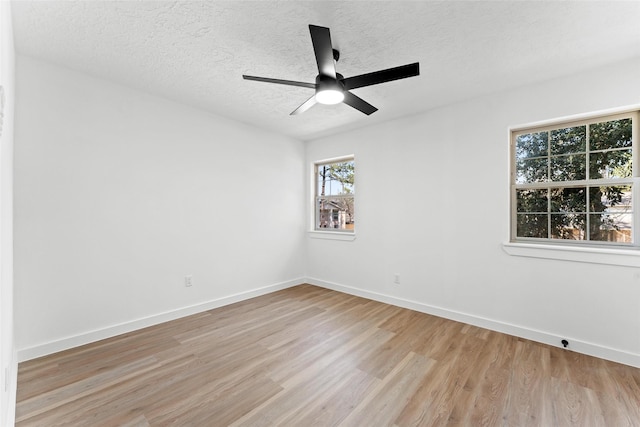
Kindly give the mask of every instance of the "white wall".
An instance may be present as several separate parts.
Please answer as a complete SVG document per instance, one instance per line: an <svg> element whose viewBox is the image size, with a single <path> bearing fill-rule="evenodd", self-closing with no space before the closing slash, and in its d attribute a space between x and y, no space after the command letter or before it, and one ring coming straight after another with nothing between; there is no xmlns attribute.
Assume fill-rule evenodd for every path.
<svg viewBox="0 0 640 427"><path fill-rule="evenodd" d="M0 84L4 89L5 97L2 124L2 132L0 138L0 362L1 376L0 386L1 394L0 407L0 425L12 425L14 418L17 369L16 350L14 342L13 279L13 189L12 179L13 175L14 91L14 72L15 60L10 3L2 1L0 5Z"/></svg>
<svg viewBox="0 0 640 427"><path fill-rule="evenodd" d="M509 256L503 251L502 243L508 241L509 219L508 130L510 126L631 105L640 105L640 59L564 78L437 109L423 114L307 143L307 168L313 161L354 153L356 161L356 240L351 242L308 238L308 273L311 282L559 345L561 337L569 339L572 349L640 366L640 276L634 268ZM400 273L401 285L393 285L393 273Z"/></svg>
<svg viewBox="0 0 640 427"><path fill-rule="evenodd" d="M302 144L296 141L20 55L17 64L15 187L15 337L21 360L292 284L302 280L414 308L558 345L560 337L570 339L572 349L640 366L640 272L633 268L507 256L501 245L508 239L508 126L640 103L640 60L615 65L566 78L448 106L400 120ZM305 237L310 204L307 181L311 161L355 153L357 180L357 238L351 242L316 239ZM192 273L195 286L185 289L182 277ZM393 285L393 273L400 273L401 285Z"/></svg>
<svg viewBox="0 0 640 427"><path fill-rule="evenodd" d="M304 147L302 142L251 127L31 58L18 56L16 69L18 97L16 104L15 217L16 342L20 361L99 338L301 282L305 268L304 239ZM193 287L185 288L183 276L193 275Z"/></svg>

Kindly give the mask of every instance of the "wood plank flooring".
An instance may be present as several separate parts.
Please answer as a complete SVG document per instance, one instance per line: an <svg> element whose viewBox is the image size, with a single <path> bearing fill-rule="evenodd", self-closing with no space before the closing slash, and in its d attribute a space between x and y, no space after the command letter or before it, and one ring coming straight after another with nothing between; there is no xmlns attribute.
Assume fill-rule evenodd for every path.
<svg viewBox="0 0 640 427"><path fill-rule="evenodd" d="M633 368L483 329L309 285L299 286L19 364L16 417L18 426L414 426L640 426L640 369Z"/></svg>

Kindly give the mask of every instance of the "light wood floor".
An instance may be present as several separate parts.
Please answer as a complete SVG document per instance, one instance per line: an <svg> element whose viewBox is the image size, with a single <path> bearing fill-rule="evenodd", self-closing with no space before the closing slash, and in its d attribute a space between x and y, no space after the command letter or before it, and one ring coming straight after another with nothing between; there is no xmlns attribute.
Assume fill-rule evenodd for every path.
<svg viewBox="0 0 640 427"><path fill-rule="evenodd" d="M308 285L303 285L24 363L18 367L17 426L277 426L445 426L640 426L640 370L420 313Z"/></svg>

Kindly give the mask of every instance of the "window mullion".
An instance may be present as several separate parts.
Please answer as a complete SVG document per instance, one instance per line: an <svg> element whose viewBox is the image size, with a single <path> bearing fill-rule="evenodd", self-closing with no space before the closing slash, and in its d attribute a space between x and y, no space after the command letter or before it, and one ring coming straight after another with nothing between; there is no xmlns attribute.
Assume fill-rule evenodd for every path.
<svg viewBox="0 0 640 427"><path fill-rule="evenodd" d="M634 215L640 192L640 164L636 161L639 155L635 142L640 134L638 120L639 112L630 112L603 117L592 117L587 119L516 130L511 133L511 221L512 239L517 240L598 245L639 245L640 239L640 215ZM546 206L546 218L541 217L543 206ZM541 198L546 194L546 202Z"/></svg>
<svg viewBox="0 0 640 427"><path fill-rule="evenodd" d="M585 136L586 139L585 144L585 160L586 164L585 165L585 176L587 181L591 180L590 179L590 130L591 126L590 125L586 125L586 129Z"/></svg>
<svg viewBox="0 0 640 427"><path fill-rule="evenodd" d="M638 197L640 194L640 189L638 185L640 170L638 166L638 148L636 143L632 143L632 176L633 180L632 187L632 209L633 221L632 244L637 246L640 242L640 215L638 215ZM633 142L637 141L640 136L640 126L639 113L635 112L631 117L632 123L632 140Z"/></svg>
<svg viewBox="0 0 640 427"><path fill-rule="evenodd" d="M590 185L589 187L590 179L590 139L591 125L587 123L586 128L585 142L586 154L585 158L586 160L585 170L586 184L585 190L586 192L585 198L586 202L585 211L586 216L585 221L585 241L591 241L591 231L590 198Z"/></svg>
<svg viewBox="0 0 640 427"><path fill-rule="evenodd" d="M547 238L550 239L552 238L552 223L551 219L552 215L551 210L551 188L547 188Z"/></svg>
<svg viewBox="0 0 640 427"><path fill-rule="evenodd" d="M591 221L590 208L591 204L590 197L590 191L589 191L591 187L587 185L585 188L586 188L586 198L585 196L586 203L585 212L586 216L585 223L585 240L587 241L591 241L591 227L590 225Z"/></svg>
<svg viewBox="0 0 640 427"><path fill-rule="evenodd" d="M548 185L550 184L551 180L551 138L550 131L547 131L547 182L547 229L547 238L551 239L552 235L551 208L551 189Z"/></svg>

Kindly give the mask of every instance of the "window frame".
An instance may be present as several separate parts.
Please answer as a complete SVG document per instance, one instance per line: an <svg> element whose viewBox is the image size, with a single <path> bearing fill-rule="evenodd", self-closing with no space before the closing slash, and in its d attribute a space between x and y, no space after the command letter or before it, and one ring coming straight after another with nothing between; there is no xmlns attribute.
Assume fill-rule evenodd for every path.
<svg viewBox="0 0 640 427"><path fill-rule="evenodd" d="M353 198L354 211L356 203L355 180L355 155L351 154L338 157L314 161L311 165L311 183L311 199L310 232L312 237L319 238L326 238L338 240L352 240L355 236L355 220L353 229L327 228L319 227L319 221L317 203L319 197L318 192L318 182L317 182L319 167L326 165L352 161L354 164L354 180L353 193L349 197ZM326 197L342 197L340 196L323 196Z"/></svg>
<svg viewBox="0 0 640 427"><path fill-rule="evenodd" d="M579 248L639 249L640 245L640 212L638 212L640 191L640 166L638 162L640 114L637 108L598 114L594 114L509 128L509 194L510 206L509 215L510 245L528 245L563 246ZM630 185L632 189L631 196L632 229L630 243L589 240L576 240L556 238L524 237L517 236L517 190L538 188L542 189L553 188L581 187L588 188L596 186L615 186L618 185ZM588 136L585 140L585 165L586 175L584 180L562 181L553 181L548 176L546 181L520 184L517 183L517 172L516 141L518 136L530 133L547 132L554 130L572 127L584 126L622 119L631 119L632 142L631 147L632 171L630 178L598 178L594 179L588 176L590 154L599 150L590 150ZM549 151L551 146L549 141Z"/></svg>

